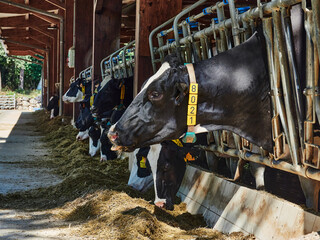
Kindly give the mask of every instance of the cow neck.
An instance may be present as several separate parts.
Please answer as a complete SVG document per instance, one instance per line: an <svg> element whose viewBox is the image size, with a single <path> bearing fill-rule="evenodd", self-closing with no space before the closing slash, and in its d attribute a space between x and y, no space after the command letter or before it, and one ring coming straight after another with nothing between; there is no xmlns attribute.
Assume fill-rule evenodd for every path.
<svg viewBox="0 0 320 240"><path fill-rule="evenodd" d="M186 64L186 67L188 72L190 84L189 89L189 97L187 115L187 131L185 135L182 140L185 143L193 143L196 141L196 137L194 129L194 127L196 124L197 105L198 97L198 85L196 81L195 73L194 69L193 64Z"/></svg>

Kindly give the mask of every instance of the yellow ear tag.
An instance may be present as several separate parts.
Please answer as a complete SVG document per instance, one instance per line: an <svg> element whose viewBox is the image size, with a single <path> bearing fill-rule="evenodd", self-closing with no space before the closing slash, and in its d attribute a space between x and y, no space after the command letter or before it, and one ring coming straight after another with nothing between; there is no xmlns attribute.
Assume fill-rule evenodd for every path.
<svg viewBox="0 0 320 240"><path fill-rule="evenodd" d="M125 95L125 86L124 83L121 87L121 92L120 99L123 100Z"/></svg>
<svg viewBox="0 0 320 240"><path fill-rule="evenodd" d="M185 159L184 157L185 162L191 161L195 161L195 158L189 153L187 153Z"/></svg>
<svg viewBox="0 0 320 240"><path fill-rule="evenodd" d="M144 157L142 157L140 161L140 168L146 168L146 158Z"/></svg>
<svg viewBox="0 0 320 240"><path fill-rule="evenodd" d="M183 147L183 145L179 139L174 139L176 140L172 140L177 146L182 147Z"/></svg>
<svg viewBox="0 0 320 240"><path fill-rule="evenodd" d="M90 106L92 106L94 101L94 97L93 94L90 98Z"/></svg>
<svg viewBox="0 0 320 240"><path fill-rule="evenodd" d="M86 98L85 97L85 86L82 85L82 91L83 95L82 99Z"/></svg>

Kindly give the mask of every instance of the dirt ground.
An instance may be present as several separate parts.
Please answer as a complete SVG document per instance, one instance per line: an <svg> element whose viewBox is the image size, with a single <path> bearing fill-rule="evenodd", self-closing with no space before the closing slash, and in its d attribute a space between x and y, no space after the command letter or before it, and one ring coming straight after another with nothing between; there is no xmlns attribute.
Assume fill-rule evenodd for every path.
<svg viewBox="0 0 320 240"><path fill-rule="evenodd" d="M88 156L88 142L75 142L76 131L69 123L70 119L57 118L49 121L49 114L42 111L36 113L15 111L0 111L0 239L12 240L17 239L119 239L215 239L229 240L244 239L256 239L252 236L245 236L241 233L234 233L228 236L207 228L202 216L192 215L187 212L185 204L176 199L175 209L171 211L162 210L153 205L154 194L152 189L145 193L136 192L127 186L129 175L127 160L116 160L105 163L99 163L99 157L92 158Z"/></svg>

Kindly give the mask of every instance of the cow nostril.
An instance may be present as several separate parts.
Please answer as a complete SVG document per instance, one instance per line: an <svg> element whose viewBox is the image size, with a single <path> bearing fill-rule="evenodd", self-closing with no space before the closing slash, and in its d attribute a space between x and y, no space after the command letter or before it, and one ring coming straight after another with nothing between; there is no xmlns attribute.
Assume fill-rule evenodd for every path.
<svg viewBox="0 0 320 240"><path fill-rule="evenodd" d="M118 137L118 135L119 137L118 132L110 132L109 135L109 137L111 141L115 141Z"/></svg>

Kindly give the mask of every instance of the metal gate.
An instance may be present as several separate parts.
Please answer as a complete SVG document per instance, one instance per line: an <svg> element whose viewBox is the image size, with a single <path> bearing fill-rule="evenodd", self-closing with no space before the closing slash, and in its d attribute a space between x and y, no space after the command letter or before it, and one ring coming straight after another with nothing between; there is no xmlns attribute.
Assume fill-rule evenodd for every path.
<svg viewBox="0 0 320 240"><path fill-rule="evenodd" d="M0 95L0 109L15 109L16 105L16 103L15 94L13 95Z"/></svg>

